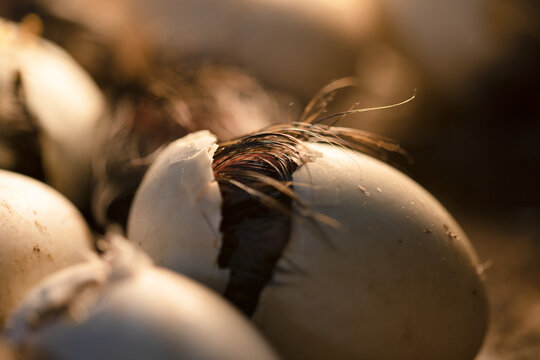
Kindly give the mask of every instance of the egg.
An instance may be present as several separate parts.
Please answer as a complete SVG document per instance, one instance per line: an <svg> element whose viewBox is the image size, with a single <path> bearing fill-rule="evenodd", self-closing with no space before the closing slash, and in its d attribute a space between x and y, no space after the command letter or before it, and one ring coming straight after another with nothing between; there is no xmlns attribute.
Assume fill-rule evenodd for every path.
<svg viewBox="0 0 540 360"><path fill-rule="evenodd" d="M467 237L453 218L433 196L407 176L385 163L362 152L345 148L332 127L301 126L267 129L220 146L209 132L194 133L172 143L152 164L135 196L128 223L128 237L146 251L159 264L196 279L220 292L253 320L285 358L336 359L473 359L480 346L486 329L487 307L483 285L477 271L478 259ZM384 146L383 142L357 131L345 130L341 139L351 132L359 136L356 148L371 151Z"/></svg>
<svg viewBox="0 0 540 360"><path fill-rule="evenodd" d="M98 360L105 359L128 360L157 359L265 359L278 359L273 351L250 324L232 307L210 290L191 280L167 270L156 268L147 257L122 239L115 238L106 253L105 258L94 260L65 269L46 280L34 289L8 321L4 335L10 345L21 354L21 359L33 359L36 355L57 360Z"/></svg>
<svg viewBox="0 0 540 360"><path fill-rule="evenodd" d="M34 155L33 160L40 161L45 180L79 206L86 202L90 184L91 158L96 124L104 113L105 101L97 86L89 76L66 52L55 45L27 31L21 26L0 18L0 130L0 147L7 151L11 150L12 154L4 156L5 160L0 159L0 167L11 169L28 166L25 156Z"/></svg>
<svg viewBox="0 0 540 360"><path fill-rule="evenodd" d="M5 317L22 299L29 289L42 279L62 268L82 261L94 255L91 233L81 214L66 198L47 185L26 176L0 169L0 325L4 323Z"/></svg>

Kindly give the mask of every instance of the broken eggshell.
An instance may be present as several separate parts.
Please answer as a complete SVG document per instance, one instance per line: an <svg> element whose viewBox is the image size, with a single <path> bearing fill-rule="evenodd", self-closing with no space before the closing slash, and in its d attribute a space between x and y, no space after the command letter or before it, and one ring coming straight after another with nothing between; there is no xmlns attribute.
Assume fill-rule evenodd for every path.
<svg viewBox="0 0 540 360"><path fill-rule="evenodd" d="M74 60L64 51L53 44L26 31L23 27L0 18L0 128L6 127L6 133L0 134L0 148L5 134L16 129L32 129L37 131L43 169L46 181L78 205L82 205L88 196L92 149L94 137L90 134L94 133L97 122L104 113L105 101L100 91L94 82ZM13 161L26 161L17 158L20 154L12 154Z"/></svg>
<svg viewBox="0 0 540 360"><path fill-rule="evenodd" d="M71 267L49 278L34 289L8 321L4 334L9 343L22 355L21 359L45 358L59 360L91 360L114 359L118 360L169 359L212 359L277 359L273 352L250 324L232 307L211 291L190 279L167 270L154 267L149 258L123 239L115 238L106 252L104 260L98 259Z"/></svg>
<svg viewBox="0 0 540 360"><path fill-rule="evenodd" d="M482 283L477 272L478 260L466 236L452 217L429 193L405 175L388 165L365 154L324 143L304 143L309 158L292 176L295 195L294 213L298 215L300 202L314 214L323 215L337 223L312 221L294 216L287 246L274 268L273 279L262 290L252 319L285 358L334 359L473 359L480 346L486 329L487 305ZM216 148L216 139L206 132L196 133L172 143L156 160L147 173L136 195L128 223L128 237L151 255L157 263L187 275L221 292L227 287L229 270L219 268L217 262L221 246L220 224L222 199L212 172L212 156Z"/></svg>
<svg viewBox="0 0 540 360"><path fill-rule="evenodd" d="M128 226L129 239L140 245L143 250L149 254L157 264L165 266L198 280L216 290L221 291L228 278L228 271L216 269L215 255L219 250L220 242L219 227L222 217L220 212L221 200L219 188L212 171L212 155L217 148L216 139L209 131L200 131L188 135L170 144L153 163L144 177L134 200L134 204L131 208ZM182 239L199 239L199 241L183 241L173 235L178 230ZM185 251L178 251L180 243L188 247ZM162 203L151 199L168 199Z"/></svg>
<svg viewBox="0 0 540 360"><path fill-rule="evenodd" d="M92 240L90 231L83 218L76 208L63 196L49 186L31 178L4 170L0 170L0 326L6 316L20 302L29 289L42 279L62 268L84 260L94 254L91 248Z"/></svg>

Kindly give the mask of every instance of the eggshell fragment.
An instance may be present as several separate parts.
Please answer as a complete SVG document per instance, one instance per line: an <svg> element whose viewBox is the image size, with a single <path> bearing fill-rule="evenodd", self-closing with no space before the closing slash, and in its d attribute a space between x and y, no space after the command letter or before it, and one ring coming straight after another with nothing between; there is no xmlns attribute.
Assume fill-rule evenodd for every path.
<svg viewBox="0 0 540 360"><path fill-rule="evenodd" d="M246 320L229 305L212 292L191 280L172 272L154 267L146 256L133 250L128 243L115 242L105 261L92 261L74 266L56 274L41 284L27 297L22 305L9 320L4 334L11 344L20 351L23 359L33 359L36 354L57 360L91 360L196 359L200 360L241 359L277 359L273 352Z"/></svg>
<svg viewBox="0 0 540 360"><path fill-rule="evenodd" d="M4 317L20 302L27 291L39 281L59 269L84 260L94 255L91 249L91 234L83 218L76 208L63 196L48 186L28 177L0 169L0 324L4 323Z"/></svg>
<svg viewBox="0 0 540 360"><path fill-rule="evenodd" d="M228 278L228 271L218 269L216 261L220 245L219 225L221 221L221 197L218 185L215 181L211 166L213 153L217 147L216 138L207 131L199 131L186 136L172 143L159 155L146 174L133 201L128 224L128 238L149 254L158 265L163 265L183 274L195 278L218 291L224 289ZM186 245L186 251L177 251L180 246ZM156 199L167 199L161 202Z"/></svg>

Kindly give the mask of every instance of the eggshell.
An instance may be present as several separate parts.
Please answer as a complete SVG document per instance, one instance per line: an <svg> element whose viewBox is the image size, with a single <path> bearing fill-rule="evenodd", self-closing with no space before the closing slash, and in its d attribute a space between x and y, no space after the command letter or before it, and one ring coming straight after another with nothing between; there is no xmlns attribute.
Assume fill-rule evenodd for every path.
<svg viewBox="0 0 540 360"><path fill-rule="evenodd" d="M94 255L91 249L91 234L83 218L76 208L63 196L50 187L31 178L0 169L0 325L4 322L5 317L22 299L29 289L42 279L61 268L84 260Z"/></svg>
<svg viewBox="0 0 540 360"><path fill-rule="evenodd" d="M217 147L216 138L207 131L199 131L186 136L172 143L161 153L148 170L135 196L128 220L128 238L142 248L158 264L194 278L219 291L224 289L228 279L228 270L219 270L216 261L220 246L221 198L218 185L214 178L211 165L213 153ZM179 251L185 246L185 251Z"/></svg>
<svg viewBox="0 0 540 360"><path fill-rule="evenodd" d="M105 101L98 87L84 70L63 50L50 42L25 32L14 23L0 19L0 95L7 98L17 75L20 76L23 100L28 110L35 120L40 132L41 154L48 183L76 203L84 203L90 176L91 156L95 130L98 120L104 115Z"/></svg>
<svg viewBox="0 0 540 360"><path fill-rule="evenodd" d="M296 194L313 212L331 217L339 222L339 227L319 223L315 226L294 221L288 248L277 265L273 282L264 289L253 319L285 357L317 359L473 359L480 346L486 329L487 309L485 294L476 267L478 260L466 236L455 221L433 196L401 172L371 157L327 144L309 144L321 156L299 168L293 175L294 184L306 184L294 187Z"/></svg>
<svg viewBox="0 0 540 360"><path fill-rule="evenodd" d="M300 202L315 216L303 218L294 216L288 245L274 269L273 279L262 291L253 320L285 358L328 359L473 359L483 339L487 322L487 305L482 283L477 271L478 260L470 243L460 227L437 200L407 176L390 166L370 156L329 144L305 143L311 150L312 160L302 165L293 175L293 188L299 200L294 206L295 214L303 214L298 208ZM202 190L215 183L210 174L210 155L213 143L198 143L197 154L205 154L205 163L189 164L195 159L192 138L183 138L163 153L149 171L139 190L130 215L129 237L144 248L159 264L183 273L221 292L229 280L214 266L220 249L217 222L210 224L204 220L196 202L191 200L200 190L188 192L184 187L205 173L205 181L196 181ZM214 192L204 202L204 213L218 217L221 195ZM332 221L320 221L322 215Z"/></svg>
<svg viewBox="0 0 540 360"><path fill-rule="evenodd" d="M119 246L107 261L93 261L68 268L46 280L34 290L10 319L4 333L9 342L21 352L23 360L37 354L58 360L91 360L114 359L118 360L169 359L232 359L277 359L273 352L252 326L234 309L213 292L187 278L166 270L154 267L143 254L135 254L125 246Z"/></svg>

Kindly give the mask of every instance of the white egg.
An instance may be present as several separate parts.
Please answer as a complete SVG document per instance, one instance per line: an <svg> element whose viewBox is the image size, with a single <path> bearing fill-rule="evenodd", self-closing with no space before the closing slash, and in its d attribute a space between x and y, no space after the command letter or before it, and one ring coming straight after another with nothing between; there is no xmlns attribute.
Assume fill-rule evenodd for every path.
<svg viewBox="0 0 540 360"><path fill-rule="evenodd" d="M68 268L51 277L34 289L8 321L4 334L13 347L21 352L22 359L32 359L36 354L57 360L91 360L196 359L200 360L239 359L277 359L273 352L252 326L239 313L216 294L194 281L167 270L154 267L145 255L134 250L130 244L116 239L106 254L106 260L96 260Z"/></svg>
<svg viewBox="0 0 540 360"><path fill-rule="evenodd" d="M295 196L290 230L286 246L274 267L271 280L262 289L252 316L253 320L285 358L328 359L472 359L478 350L486 329L487 307L483 286L477 272L477 258L466 236L452 217L427 191L402 173L373 157L332 144L299 142L300 151L306 159L291 176ZM128 223L128 236L160 264L187 275L225 293L233 276L230 266L217 266L224 239L220 231L223 201L212 173L212 158L216 149L216 140L209 133L197 133L176 141L159 156L146 175L136 195ZM269 224L250 223L254 238L265 236L265 226L273 227L268 219ZM300 216L307 208L312 217Z"/></svg>
<svg viewBox="0 0 540 360"><path fill-rule="evenodd" d="M21 97L22 104L32 117L39 131L42 161L47 182L77 204L85 201L90 175L92 146L95 139L95 128L99 119L103 116L105 104L102 94L88 74L64 51L50 42L28 33L15 24L0 18L0 101L8 101L16 91L14 83L18 82L22 93L14 95ZM0 112L0 122L7 121L8 116L3 119Z"/></svg>
<svg viewBox="0 0 540 360"><path fill-rule="evenodd" d="M94 255L91 243L91 233L83 218L76 208L63 196L47 185L25 176L0 169L0 324L3 324L5 316L19 303L31 287L41 280L59 269L84 260Z"/></svg>

